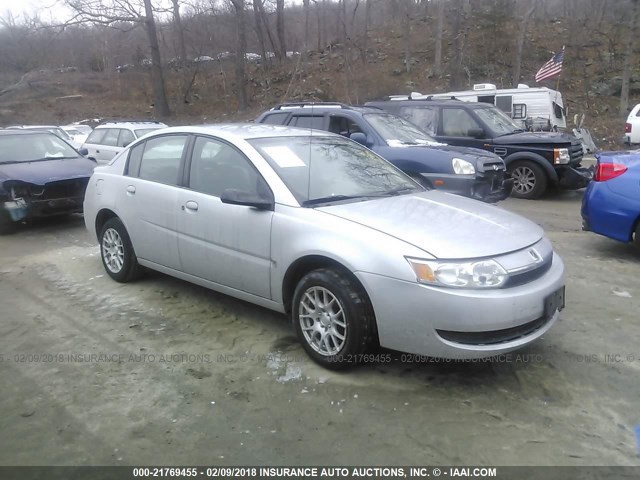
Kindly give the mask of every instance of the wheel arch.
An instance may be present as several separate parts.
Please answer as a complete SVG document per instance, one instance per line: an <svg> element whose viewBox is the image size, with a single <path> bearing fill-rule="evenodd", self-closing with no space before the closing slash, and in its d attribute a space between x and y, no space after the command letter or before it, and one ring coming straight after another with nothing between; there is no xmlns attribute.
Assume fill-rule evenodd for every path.
<svg viewBox="0 0 640 480"><path fill-rule="evenodd" d="M102 228L107 221L112 218L119 218L117 214L112 210L108 208L103 208L96 214L95 225L96 236L99 242L100 240L100 235Z"/></svg>
<svg viewBox="0 0 640 480"><path fill-rule="evenodd" d="M313 254L301 257L292 263L288 268L283 278L282 285L282 296L284 308L288 315L291 311L293 298L296 287L298 283L303 276L312 271L322 268L333 268L348 276L353 282L361 288L368 301L372 308L372 304L368 294L364 286L348 267L337 260L326 256Z"/></svg>
<svg viewBox="0 0 640 480"><path fill-rule="evenodd" d="M518 161L532 161L542 168L547 176L548 180L555 184L557 184L559 180L557 173L553 167L545 158L538 154L531 152L517 152L508 156L504 159L507 170L514 163Z"/></svg>

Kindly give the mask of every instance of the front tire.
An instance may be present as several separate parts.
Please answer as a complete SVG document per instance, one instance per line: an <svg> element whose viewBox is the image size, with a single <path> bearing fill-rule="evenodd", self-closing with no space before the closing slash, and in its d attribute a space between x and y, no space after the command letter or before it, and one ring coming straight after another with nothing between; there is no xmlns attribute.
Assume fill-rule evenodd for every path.
<svg viewBox="0 0 640 480"><path fill-rule="evenodd" d="M294 293L291 314L298 338L308 355L316 362L326 368L333 369L341 369L357 364L361 355L366 352L374 333L375 318L369 300L362 288L356 280L337 270L330 268L323 268L308 273L299 282Z"/></svg>
<svg viewBox="0 0 640 480"><path fill-rule="evenodd" d="M514 181L513 187L511 195L516 198L525 199L536 199L543 195L547 188L548 180L544 171L537 163L530 161L516 161L509 167L509 171Z"/></svg>
<svg viewBox="0 0 640 480"><path fill-rule="evenodd" d="M100 252L103 265L108 275L114 280L121 283L125 283L133 280L139 277L142 272L142 268L138 263L130 238L123 224L119 218L115 217L106 221L102 228L100 235Z"/></svg>

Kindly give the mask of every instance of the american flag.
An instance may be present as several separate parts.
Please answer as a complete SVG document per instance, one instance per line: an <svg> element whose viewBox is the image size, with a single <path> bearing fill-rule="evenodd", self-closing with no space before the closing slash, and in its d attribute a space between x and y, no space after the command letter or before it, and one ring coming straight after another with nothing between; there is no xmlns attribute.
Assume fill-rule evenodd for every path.
<svg viewBox="0 0 640 480"><path fill-rule="evenodd" d="M563 61L564 57L564 47L560 51L554 54L554 56L539 69L535 76L535 81L538 83L544 80L560 74L562 70Z"/></svg>

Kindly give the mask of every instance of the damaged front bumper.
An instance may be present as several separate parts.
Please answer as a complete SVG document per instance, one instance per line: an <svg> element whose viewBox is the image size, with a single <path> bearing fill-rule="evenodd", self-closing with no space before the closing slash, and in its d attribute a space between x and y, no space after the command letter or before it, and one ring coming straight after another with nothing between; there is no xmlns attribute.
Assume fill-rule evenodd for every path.
<svg viewBox="0 0 640 480"><path fill-rule="evenodd" d="M559 178L558 185L566 189L578 189L586 187L593 178L595 167L593 166L588 168L582 167L571 167L569 166L558 173Z"/></svg>
<svg viewBox="0 0 640 480"><path fill-rule="evenodd" d="M83 206L84 194L88 182L88 178L57 182L52 182L42 186L30 184L23 182L11 182L11 186L4 185L8 192L3 201L0 199L0 208L3 208L11 221L16 222L31 218L51 216L71 213L82 212Z"/></svg>
<svg viewBox="0 0 640 480"><path fill-rule="evenodd" d="M489 203L494 203L506 199L511 193L514 181L506 171L500 171L493 175L454 175L432 174L421 174L435 189L445 191Z"/></svg>

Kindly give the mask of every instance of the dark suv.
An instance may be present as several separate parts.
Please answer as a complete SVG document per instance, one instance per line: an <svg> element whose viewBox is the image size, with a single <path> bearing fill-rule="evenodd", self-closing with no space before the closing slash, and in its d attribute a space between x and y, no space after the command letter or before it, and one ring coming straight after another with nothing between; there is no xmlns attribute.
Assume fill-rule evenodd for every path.
<svg viewBox="0 0 640 480"><path fill-rule="evenodd" d="M582 143L575 137L564 133L542 132L525 132L498 108L490 104L428 98L424 99L394 100L369 102L367 105L379 108L407 119L439 140L451 145L474 147L493 152L503 158L514 181L512 196L531 200L540 197L550 184L565 188L574 189L585 187L592 177L591 170L580 167L583 155Z"/></svg>
<svg viewBox="0 0 640 480"><path fill-rule="evenodd" d="M505 163L496 155L486 151L471 148L451 147L440 143L403 118L372 107L358 107L335 103L294 103L279 105L259 116L255 122L270 124L284 125L328 131L345 136L366 146L393 164L426 187L438 189L488 202L494 202L504 199L510 194L513 181L507 177Z"/></svg>

